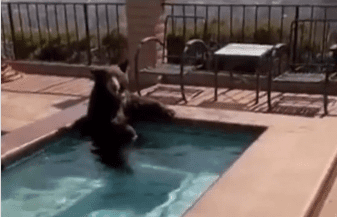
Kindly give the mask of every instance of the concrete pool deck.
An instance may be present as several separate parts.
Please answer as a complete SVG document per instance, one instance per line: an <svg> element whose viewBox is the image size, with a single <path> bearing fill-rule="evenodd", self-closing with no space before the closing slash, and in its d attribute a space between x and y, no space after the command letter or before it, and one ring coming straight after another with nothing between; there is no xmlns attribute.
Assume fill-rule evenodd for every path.
<svg viewBox="0 0 337 217"><path fill-rule="evenodd" d="M334 182L336 176L331 172L335 167L337 152L337 106L337 97L330 97L331 101L328 109L331 115L321 118L322 110L321 96L317 95L274 93L274 101L280 109L276 109L273 113L266 113L266 94L262 92L259 105L254 105L254 91L220 88L218 102L213 102L213 88L187 86L187 95L189 102L185 105L180 99L179 87L174 85L158 85L147 89L142 92L172 106L177 112L178 118L199 120L268 127L263 134L228 171L195 205L185 216L224 216L224 212L231 216L333 216L337 215L337 182ZM31 123L58 115L60 111L72 109L71 106L76 105L77 109L68 114L85 115L86 101L93 84L89 79L25 74L24 78L8 83L2 84L2 130L10 133L4 137L9 137L11 133L29 127ZM2 139L2 156L11 151L14 147ZM21 142L30 139L22 138ZM303 107L310 107L306 111Z"/></svg>

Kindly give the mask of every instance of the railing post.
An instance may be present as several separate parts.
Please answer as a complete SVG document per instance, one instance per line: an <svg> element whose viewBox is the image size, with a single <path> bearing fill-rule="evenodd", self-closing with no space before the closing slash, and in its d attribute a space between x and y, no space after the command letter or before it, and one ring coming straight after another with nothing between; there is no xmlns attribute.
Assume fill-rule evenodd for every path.
<svg viewBox="0 0 337 217"><path fill-rule="evenodd" d="M88 5L86 4L84 4L84 8L85 24L86 34L87 48L88 64L89 65L91 65L91 60L90 43L90 35L89 28L88 17L88 13L87 9Z"/></svg>
<svg viewBox="0 0 337 217"><path fill-rule="evenodd" d="M327 26L326 17L325 20L323 22L323 33L322 42L321 57L321 62L323 62L325 54L324 55L325 51L325 43L327 39L326 33L327 29L326 24Z"/></svg>
<svg viewBox="0 0 337 217"><path fill-rule="evenodd" d="M79 42L79 37L78 26L77 15L76 4L74 4L73 7L74 12L75 24L75 29L76 33L77 45Z"/></svg>
<svg viewBox="0 0 337 217"><path fill-rule="evenodd" d="M175 35L175 25L174 18L172 18L172 25L171 23L172 27L172 34ZM171 9L171 13L173 17L174 15L174 7L172 4ZM164 25L167 26L167 24Z"/></svg>
<svg viewBox="0 0 337 217"><path fill-rule="evenodd" d="M20 4L17 4L19 17L20 24L20 28L21 36L22 41L24 41L25 37L24 36L24 32L23 28L22 19L21 13Z"/></svg>
<svg viewBox="0 0 337 217"><path fill-rule="evenodd" d="M194 22L194 33L195 37L197 34L197 16L196 18L197 14L197 8L195 4L194 6L194 17L195 15Z"/></svg>
<svg viewBox="0 0 337 217"><path fill-rule="evenodd" d="M204 35L204 41L207 42L209 42L205 39L207 39L208 27L208 15L209 17L208 12L208 6L206 6L206 16L205 20Z"/></svg>
<svg viewBox="0 0 337 217"><path fill-rule="evenodd" d="M243 15L242 20L242 42L244 42L245 34L245 30L244 32L245 26L245 12L246 8L244 4L243 6L243 12L242 17Z"/></svg>
<svg viewBox="0 0 337 217"><path fill-rule="evenodd" d="M38 4L35 4L36 11L36 15L38 27L39 37L40 46L42 47L42 36L40 23L39 12L38 8Z"/></svg>
<svg viewBox="0 0 337 217"><path fill-rule="evenodd" d="M48 40L49 44L51 41L51 37L49 24L48 11L48 6L49 5L45 4L45 9L46 21L48 36Z"/></svg>
<svg viewBox="0 0 337 217"><path fill-rule="evenodd" d="M268 31L271 36L271 6L268 6Z"/></svg>
<svg viewBox="0 0 337 217"><path fill-rule="evenodd" d="M322 50L321 53L322 53L321 58L321 62L323 62L325 54L325 42L327 42L328 36L328 32L325 31L329 30L329 26L327 30L327 23L328 25L330 24L326 22L327 18L327 9L328 8L324 7L324 19L323 34Z"/></svg>
<svg viewBox="0 0 337 217"><path fill-rule="evenodd" d="M281 19L280 35L280 42L283 42L283 27L284 23L283 25L284 21L284 6L282 6L281 11L282 16Z"/></svg>
<svg viewBox="0 0 337 217"><path fill-rule="evenodd" d="M54 7L55 21L57 34L58 36L56 37L61 38L60 35L59 28L57 10L57 6L55 3Z"/></svg>
<svg viewBox="0 0 337 217"><path fill-rule="evenodd" d="M296 61L297 51L296 53L297 47L298 31L298 24L297 20L299 19L299 6L296 6L295 19L294 35L293 53L293 63L297 62Z"/></svg>
<svg viewBox="0 0 337 217"><path fill-rule="evenodd" d="M68 48L70 45L70 38L69 31L68 22L67 9L67 5L65 4L63 4L64 8L65 18L66 30L67 42Z"/></svg>
<svg viewBox="0 0 337 217"><path fill-rule="evenodd" d="M184 4L182 9L183 13L183 32L184 44L187 40L186 39L186 23L185 14L186 16L185 11L185 6Z"/></svg>
<svg viewBox="0 0 337 217"><path fill-rule="evenodd" d="M120 30L119 17L119 13L118 6L119 6L117 3L116 8L116 20L117 28L117 32L118 38L120 34Z"/></svg>
<svg viewBox="0 0 337 217"><path fill-rule="evenodd" d="M9 17L11 32L13 45L14 53L14 57L15 61L17 59L17 55L16 40L14 28L14 25L12 15L11 3L8 3L8 7Z"/></svg>
<svg viewBox="0 0 337 217"><path fill-rule="evenodd" d="M257 32L258 20L258 10L259 6L257 4L255 7L255 17L254 32L254 42L255 40L255 36Z"/></svg>
<svg viewBox="0 0 337 217"><path fill-rule="evenodd" d="M220 21L221 17L220 18L221 11L220 13L221 8L222 7L218 6L218 39L217 43L220 44L220 39L221 41L220 36L220 31L221 19Z"/></svg>
<svg viewBox="0 0 337 217"><path fill-rule="evenodd" d="M229 41L232 42L233 34L233 5L230 5L230 32Z"/></svg>
<svg viewBox="0 0 337 217"><path fill-rule="evenodd" d="M96 14L96 20L97 36L97 43L99 51L99 58L101 54L101 45L100 40L99 21L98 7L97 3L95 6Z"/></svg>
<svg viewBox="0 0 337 217"><path fill-rule="evenodd" d="M3 14L1 12L1 24L2 34L2 38L4 42L4 52L6 57L8 57L7 51L7 47L5 30L3 18Z"/></svg>
<svg viewBox="0 0 337 217"><path fill-rule="evenodd" d="M111 34L110 33L110 31L109 22L110 24L109 19L108 6L109 5L105 4L105 10L106 16L107 30L107 35ZM110 57L109 58L110 60Z"/></svg>
<svg viewBox="0 0 337 217"><path fill-rule="evenodd" d="M32 44L33 42L33 37L32 28L30 15L28 3L27 5L26 3L26 7L28 20L30 32L30 38Z"/></svg>

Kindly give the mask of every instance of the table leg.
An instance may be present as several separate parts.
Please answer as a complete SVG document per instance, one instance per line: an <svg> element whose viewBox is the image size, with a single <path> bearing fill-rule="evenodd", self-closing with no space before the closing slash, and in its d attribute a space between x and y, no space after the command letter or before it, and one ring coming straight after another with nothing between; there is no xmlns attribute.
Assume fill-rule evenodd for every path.
<svg viewBox="0 0 337 217"><path fill-rule="evenodd" d="M328 95L329 79L329 72L327 68L326 75L324 85L324 93L323 97L324 111L324 115L327 115L328 113Z"/></svg>
<svg viewBox="0 0 337 217"><path fill-rule="evenodd" d="M233 89L234 85L233 84L233 71L230 71L230 82L229 89Z"/></svg>
<svg viewBox="0 0 337 217"><path fill-rule="evenodd" d="M256 71L256 104L258 104L259 100L259 85L260 87L259 81L260 75L260 71L258 68Z"/></svg>
<svg viewBox="0 0 337 217"><path fill-rule="evenodd" d="M215 77L215 81L214 79L215 84L213 85L215 85L214 96L214 101L217 101L217 93L218 83L217 79L218 75L218 64L219 62L217 57L215 57L215 64L214 69Z"/></svg>
<svg viewBox="0 0 337 217"><path fill-rule="evenodd" d="M272 109L271 104L271 97L272 81L272 73L271 69L268 73L268 87L267 91L268 103L268 110L270 111ZM272 71L274 69L273 67Z"/></svg>

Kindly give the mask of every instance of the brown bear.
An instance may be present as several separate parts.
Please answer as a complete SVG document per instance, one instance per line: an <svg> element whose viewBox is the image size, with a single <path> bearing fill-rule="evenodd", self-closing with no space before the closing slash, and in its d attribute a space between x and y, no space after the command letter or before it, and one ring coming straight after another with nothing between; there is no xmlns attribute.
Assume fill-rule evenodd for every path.
<svg viewBox="0 0 337 217"><path fill-rule="evenodd" d="M122 93L127 87L128 81L125 75L117 65L109 68L99 67L91 67L91 72L93 76L95 83L90 96L87 115L75 123L74 127L78 129L82 136L88 136L92 139L95 150L92 151L97 154L102 162L111 167L116 168L125 168L127 162L125 158L124 151L137 136L133 127L124 122L119 122L115 120L117 113L121 113L122 107Z"/></svg>
<svg viewBox="0 0 337 217"><path fill-rule="evenodd" d="M87 116L78 121L76 125L80 130L83 135L92 137L94 147L96 148L93 152L97 154L102 162L114 168L124 168L128 165L125 156L125 152L133 141L137 138L136 132L130 124L134 124L140 121L156 121L171 120L174 116L174 111L165 107L162 103L145 97L140 97L134 94L129 93L128 89L128 78L125 72L127 68L127 62L119 66L103 67L92 67L91 72L94 78L95 84L91 92Z"/></svg>

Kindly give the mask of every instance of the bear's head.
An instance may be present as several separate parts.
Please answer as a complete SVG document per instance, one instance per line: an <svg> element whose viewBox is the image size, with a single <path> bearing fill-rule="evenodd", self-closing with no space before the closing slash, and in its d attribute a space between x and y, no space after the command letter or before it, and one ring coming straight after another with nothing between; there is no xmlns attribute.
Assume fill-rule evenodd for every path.
<svg viewBox="0 0 337 217"><path fill-rule="evenodd" d="M97 69L92 69L91 72L93 75L95 82L95 84L106 88L111 94L115 95L119 95L122 89L117 77L113 74L108 71L109 70L103 69L99 69L95 68Z"/></svg>
<svg viewBox="0 0 337 217"><path fill-rule="evenodd" d="M128 88L129 82L127 74L125 72L127 68L128 64L128 61L125 61L125 62L119 65L120 66L115 65L107 67L101 66L96 66L90 67L90 70L94 77L95 82L97 82L101 84L105 84L114 85L109 87L110 88L116 89L117 88L119 93L122 93ZM113 82L108 82L108 81L112 81Z"/></svg>

